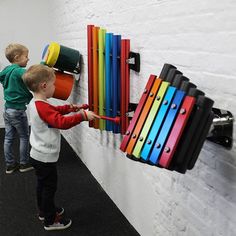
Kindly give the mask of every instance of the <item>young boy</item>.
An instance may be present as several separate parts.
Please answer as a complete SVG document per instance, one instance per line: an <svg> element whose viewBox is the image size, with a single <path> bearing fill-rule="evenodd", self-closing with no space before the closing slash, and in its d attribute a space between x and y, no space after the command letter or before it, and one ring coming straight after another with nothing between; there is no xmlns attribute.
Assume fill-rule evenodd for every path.
<svg viewBox="0 0 236 236"><path fill-rule="evenodd" d="M81 106L75 105L52 106L47 99L52 97L55 89L54 83L55 81L55 77L53 69L43 65L34 65L29 68L23 76L23 79L28 88L33 92L34 97L30 103L29 106L31 120L31 130L30 139L31 147L30 158L32 165L35 169L37 178L37 203L39 210L39 219L44 220L44 230L59 230L68 228L72 222L71 220L62 218L62 215L65 209L56 207L54 201L55 193L57 189L57 162L59 157L61 136L59 129L68 129L78 124L83 121L89 121L99 117L92 112L81 109ZM80 112L66 117L65 114L78 111Z"/></svg>
<svg viewBox="0 0 236 236"><path fill-rule="evenodd" d="M29 60L28 57L28 49L24 46L20 44L9 44L5 50L5 55L11 64L5 68L0 72L0 82L2 83L4 91L5 106L5 110L3 115L4 119L5 127L4 152L5 159L6 165L6 173L10 174L19 168L20 172L26 172L34 168L29 164L29 128L27 116L25 111L26 109L26 105L31 101L32 95L27 88L22 80L22 76L25 71L25 68ZM14 157L12 150L13 143L16 133L18 133L20 141L20 167L19 165Z"/></svg>

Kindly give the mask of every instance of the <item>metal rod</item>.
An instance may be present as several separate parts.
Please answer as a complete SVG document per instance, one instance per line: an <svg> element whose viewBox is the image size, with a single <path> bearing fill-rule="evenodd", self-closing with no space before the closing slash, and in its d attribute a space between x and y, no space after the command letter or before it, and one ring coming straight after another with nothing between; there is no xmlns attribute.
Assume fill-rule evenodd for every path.
<svg viewBox="0 0 236 236"><path fill-rule="evenodd" d="M115 123L116 124L120 124L120 117L114 117L100 116L101 119L107 120Z"/></svg>

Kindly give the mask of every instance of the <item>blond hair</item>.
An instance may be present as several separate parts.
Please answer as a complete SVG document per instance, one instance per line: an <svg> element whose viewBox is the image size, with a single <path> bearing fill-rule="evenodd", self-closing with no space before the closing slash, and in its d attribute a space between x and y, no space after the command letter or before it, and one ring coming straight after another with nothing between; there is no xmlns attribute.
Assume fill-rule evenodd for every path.
<svg viewBox="0 0 236 236"><path fill-rule="evenodd" d="M51 80L55 77L54 70L51 68L45 65L40 64L36 64L29 67L29 68L23 75L23 80L26 85L32 92L36 92L39 91L39 85L44 82L47 82Z"/></svg>
<svg viewBox="0 0 236 236"><path fill-rule="evenodd" d="M12 63L15 61L15 57L17 56L21 56L24 53L28 51L28 48L23 45L19 44L10 44L6 47L5 51L5 55L9 62Z"/></svg>

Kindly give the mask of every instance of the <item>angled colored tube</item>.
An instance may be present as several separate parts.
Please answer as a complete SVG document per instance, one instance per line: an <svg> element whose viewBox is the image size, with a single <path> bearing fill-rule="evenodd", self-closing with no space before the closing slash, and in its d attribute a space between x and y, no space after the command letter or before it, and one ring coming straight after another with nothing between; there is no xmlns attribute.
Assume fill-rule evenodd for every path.
<svg viewBox="0 0 236 236"><path fill-rule="evenodd" d="M156 142L155 141L154 147L150 156L149 161L154 164L158 164L158 160L163 149L167 138L172 126L179 109L182 103L182 101L186 93L180 90L177 90L169 111L163 125L159 135Z"/></svg>
<svg viewBox="0 0 236 236"><path fill-rule="evenodd" d="M75 50L71 48L60 45L60 49L58 57L54 66L56 68L60 70L78 74L79 72L80 74L80 67L79 69L80 63L80 55L79 51Z"/></svg>
<svg viewBox="0 0 236 236"><path fill-rule="evenodd" d="M166 92L162 102L161 105L161 106L152 126L141 153L141 156L142 160L146 161L148 160L154 146L154 144L163 124L167 113L176 91L176 88L171 86L169 86ZM169 85L169 83L168 82L164 82L166 83Z"/></svg>
<svg viewBox="0 0 236 236"><path fill-rule="evenodd" d="M214 102L210 98L200 95L198 97L192 113L187 124L187 128L181 138L179 147L177 152L175 153L173 167L171 168L180 172L185 173L188 168L191 169L195 163L197 155L193 155L195 152L195 150L200 151L199 145L202 147L204 139L207 134L205 129L208 128L209 130L209 125L211 117L211 110ZM188 163L192 163L191 165ZM193 160L194 157L194 162Z"/></svg>
<svg viewBox="0 0 236 236"><path fill-rule="evenodd" d="M44 64L49 65L47 66L56 68L61 71L64 71L78 74L80 71L80 59L81 57L79 51L59 44L55 42L51 42L50 45L46 46L44 50L42 55L44 62Z"/></svg>
<svg viewBox="0 0 236 236"><path fill-rule="evenodd" d="M44 49L44 54L46 54L45 60L45 64L51 67L53 67L56 63L58 59L60 51L60 45L58 43L54 42L51 42L47 49L49 51L47 52L46 53Z"/></svg>
<svg viewBox="0 0 236 236"><path fill-rule="evenodd" d="M55 81L55 90L53 95L53 99L54 98L65 100L70 96L74 81L73 75L68 73L58 72L60 71L55 71L56 80Z"/></svg>
<svg viewBox="0 0 236 236"><path fill-rule="evenodd" d="M158 90L160 86L161 82L162 81L158 78L156 78L153 86L151 90L148 98L141 114L136 125L133 133L126 150L127 154L131 155L133 151L135 145L138 139L144 124L147 117L154 101Z"/></svg>
<svg viewBox="0 0 236 236"><path fill-rule="evenodd" d="M180 110L173 127L166 143L162 154L159 161L159 165L163 167L168 168L175 152L180 139L184 129L186 125L193 108L194 105L196 101L195 97L186 96Z"/></svg>
<svg viewBox="0 0 236 236"><path fill-rule="evenodd" d="M169 83L167 82L162 82L156 96L150 111L148 115L142 130L138 140L136 144L132 153L132 155L136 157L136 158L140 158L141 150L143 146L144 145L148 134L155 118L163 99L166 92L169 86ZM161 81L160 78L159 80Z"/></svg>
<svg viewBox="0 0 236 236"><path fill-rule="evenodd" d="M149 79L144 90L140 100L136 109L133 117L132 120L131 120L127 130L120 146L120 148L124 153L126 149L126 148L131 137L137 121L141 113L145 103L147 99L153 85L156 77L155 75L150 75Z"/></svg>
<svg viewBox="0 0 236 236"><path fill-rule="evenodd" d="M49 44L47 44L43 50L42 57L41 58L44 64L46 64L46 61L48 57L49 52L48 47L49 49Z"/></svg>

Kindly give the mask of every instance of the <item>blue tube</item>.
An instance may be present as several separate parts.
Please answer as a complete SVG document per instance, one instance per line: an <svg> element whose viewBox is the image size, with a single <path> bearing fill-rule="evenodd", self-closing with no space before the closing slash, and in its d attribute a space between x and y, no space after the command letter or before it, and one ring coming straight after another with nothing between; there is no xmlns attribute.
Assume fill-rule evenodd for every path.
<svg viewBox="0 0 236 236"><path fill-rule="evenodd" d="M151 154L149 160L151 163L156 164L158 163L158 160L163 150L163 148L168 137L170 131L177 115L178 113L178 111L182 103L183 99L185 95L185 92L180 90L177 90L177 91L174 98L172 103L165 120L159 135L155 143Z"/></svg>
<svg viewBox="0 0 236 236"><path fill-rule="evenodd" d="M47 52L48 50L49 44L47 44L44 49L42 54L42 58L40 59L44 60Z"/></svg>
<svg viewBox="0 0 236 236"><path fill-rule="evenodd" d="M151 152L153 146L158 135L162 125L165 119L166 115L171 103L173 98L176 91L176 88L172 86L170 86L167 91L165 96L163 100L160 108L158 112L151 128L145 144L142 150L141 154L141 158L146 161L147 161Z"/></svg>
<svg viewBox="0 0 236 236"><path fill-rule="evenodd" d="M105 36L105 108L106 108L105 112L106 116L111 117L112 117L112 94L111 96L112 88L112 82L111 65L112 67L111 58L112 40L112 33L106 33ZM106 121L106 130L108 131L112 131L112 122L110 121Z"/></svg>
<svg viewBox="0 0 236 236"><path fill-rule="evenodd" d="M116 117L118 113L118 98L119 98L118 94L118 90L119 72L120 68L119 66L118 59L118 55L121 53L119 52L118 51L119 40L120 36L118 35L113 35L112 48L112 117ZM114 124L113 125L113 132L115 133L119 133L119 129L118 125Z"/></svg>

